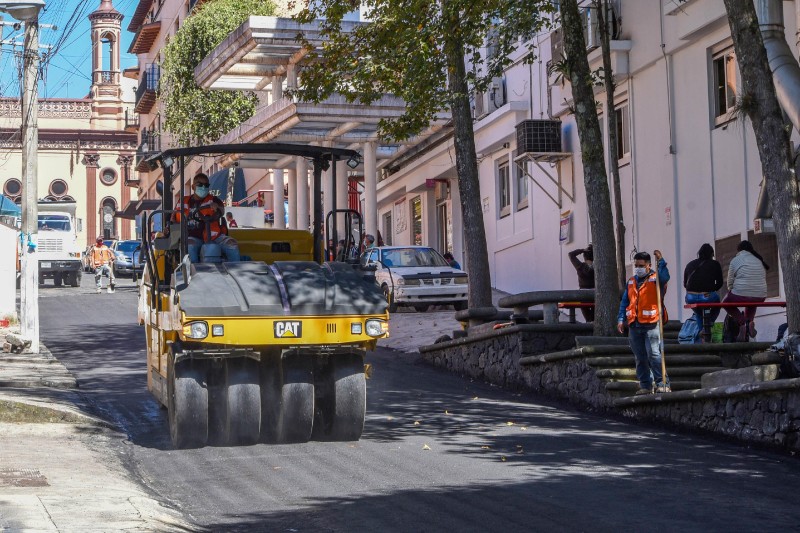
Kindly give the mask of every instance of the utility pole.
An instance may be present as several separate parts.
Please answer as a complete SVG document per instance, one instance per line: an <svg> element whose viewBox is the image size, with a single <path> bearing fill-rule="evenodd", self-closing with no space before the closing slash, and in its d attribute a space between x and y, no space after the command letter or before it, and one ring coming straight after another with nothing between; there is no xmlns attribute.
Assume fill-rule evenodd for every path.
<svg viewBox="0 0 800 533"><path fill-rule="evenodd" d="M24 194L22 218L22 231L30 244L23 247L22 279L21 288L21 334L31 340L31 351L39 354L38 259L35 253L35 247L29 245L38 243L38 81L39 59L39 34L38 17L25 22L23 61L22 130L22 161L24 184Z"/></svg>
<svg viewBox="0 0 800 533"><path fill-rule="evenodd" d="M39 33L38 14L45 4L44 0L0 0L0 10L25 23L23 58L22 113L22 162L23 184L22 215L22 269L20 301L20 319L22 336L31 340L30 350L34 353L39 353L38 262L35 250L38 239L38 83L39 57Z"/></svg>

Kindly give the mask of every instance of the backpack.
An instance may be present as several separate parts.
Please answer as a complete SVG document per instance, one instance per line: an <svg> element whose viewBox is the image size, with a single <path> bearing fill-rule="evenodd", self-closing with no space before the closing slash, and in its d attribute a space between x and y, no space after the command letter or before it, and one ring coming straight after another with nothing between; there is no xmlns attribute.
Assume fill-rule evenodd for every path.
<svg viewBox="0 0 800 533"><path fill-rule="evenodd" d="M727 315L723 323L723 343L730 343L737 342L740 327L738 323L734 318L729 315Z"/></svg>
<svg viewBox="0 0 800 533"><path fill-rule="evenodd" d="M679 344L690 344L697 343L702 329L702 325L698 321L696 314L692 314L692 316L686 319L683 324L679 333L678 340Z"/></svg>

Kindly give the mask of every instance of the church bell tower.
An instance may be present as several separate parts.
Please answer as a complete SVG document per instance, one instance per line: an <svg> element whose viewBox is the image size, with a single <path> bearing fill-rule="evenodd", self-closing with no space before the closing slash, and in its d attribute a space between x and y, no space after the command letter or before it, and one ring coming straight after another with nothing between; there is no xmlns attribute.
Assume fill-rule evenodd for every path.
<svg viewBox="0 0 800 533"><path fill-rule="evenodd" d="M92 100L91 117L91 129L109 129L118 130L124 128L124 114L122 102L120 52L121 23L123 16L113 6L112 0L101 0L99 8L90 14L92 47L92 83L89 96Z"/></svg>

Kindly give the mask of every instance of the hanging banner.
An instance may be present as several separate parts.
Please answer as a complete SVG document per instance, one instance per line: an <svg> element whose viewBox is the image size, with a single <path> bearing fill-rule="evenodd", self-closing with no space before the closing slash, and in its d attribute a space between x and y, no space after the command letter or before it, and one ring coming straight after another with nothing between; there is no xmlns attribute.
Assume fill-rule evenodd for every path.
<svg viewBox="0 0 800 533"><path fill-rule="evenodd" d="M571 224L572 214L570 209L568 211L561 213L560 222L559 244L567 244L572 242Z"/></svg>

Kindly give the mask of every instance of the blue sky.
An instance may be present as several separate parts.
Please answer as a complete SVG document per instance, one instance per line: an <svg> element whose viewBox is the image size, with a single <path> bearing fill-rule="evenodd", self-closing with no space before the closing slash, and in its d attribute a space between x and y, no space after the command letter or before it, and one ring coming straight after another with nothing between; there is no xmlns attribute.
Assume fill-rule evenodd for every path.
<svg viewBox="0 0 800 533"><path fill-rule="evenodd" d="M58 30L42 28L40 32L40 44L59 47L47 61L43 79L39 87L39 98L65 97L70 98L83 98L88 94L91 83L91 47L89 14L98 8L101 0L46 0L45 9L40 16L40 24L57 24ZM0 96L9 97L18 97L20 84L18 67L21 48L3 44L0 56ZM136 65L136 55L127 53L133 34L125 30L140 0L114 0L114 7L124 15L121 26L122 31L121 64L123 69ZM11 26L3 26L3 40L22 41L23 30L15 31ZM9 23L14 21L6 14L4 20ZM46 53L47 49L41 49L42 53Z"/></svg>

